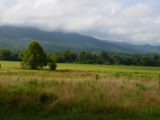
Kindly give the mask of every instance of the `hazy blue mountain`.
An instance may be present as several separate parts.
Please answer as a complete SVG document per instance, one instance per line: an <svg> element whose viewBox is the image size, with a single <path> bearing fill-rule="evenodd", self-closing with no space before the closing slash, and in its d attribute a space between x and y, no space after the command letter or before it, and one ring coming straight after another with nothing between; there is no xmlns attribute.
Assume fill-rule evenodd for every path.
<svg viewBox="0 0 160 120"><path fill-rule="evenodd" d="M112 52L116 52L135 53L160 53L160 47L158 47L150 45L131 45L133 44L115 42L105 41L99 40L92 37L82 35L75 33L52 32L48 32L39 30L34 28L16 27L6 26L2 26L4 27L0 27L0 48L7 48L20 50L26 48L27 44L33 40L35 40L39 41L46 50L51 50L49 51L57 50L55 51L64 50L82 51L85 50L92 51L107 50Z"/></svg>

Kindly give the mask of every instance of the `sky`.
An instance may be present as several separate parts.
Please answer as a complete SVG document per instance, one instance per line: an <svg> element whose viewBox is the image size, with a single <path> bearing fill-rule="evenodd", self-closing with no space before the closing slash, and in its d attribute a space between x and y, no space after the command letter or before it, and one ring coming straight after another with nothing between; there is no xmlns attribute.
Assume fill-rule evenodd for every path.
<svg viewBox="0 0 160 120"><path fill-rule="evenodd" d="M42 30L51 31L55 31L74 32L86 35L91 36L104 40L133 43L136 44L147 44L160 45L160 0L0 0L0 26L8 25L17 26L21 26L34 27L38 28Z"/></svg>

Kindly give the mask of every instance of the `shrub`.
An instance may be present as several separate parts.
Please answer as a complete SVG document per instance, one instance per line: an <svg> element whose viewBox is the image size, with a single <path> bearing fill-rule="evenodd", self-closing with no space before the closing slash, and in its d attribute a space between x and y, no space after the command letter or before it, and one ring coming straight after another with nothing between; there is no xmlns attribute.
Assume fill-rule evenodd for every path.
<svg viewBox="0 0 160 120"><path fill-rule="evenodd" d="M55 54L50 54L48 58L48 65L51 71L52 70L56 70L57 66L56 64L56 60L57 58Z"/></svg>

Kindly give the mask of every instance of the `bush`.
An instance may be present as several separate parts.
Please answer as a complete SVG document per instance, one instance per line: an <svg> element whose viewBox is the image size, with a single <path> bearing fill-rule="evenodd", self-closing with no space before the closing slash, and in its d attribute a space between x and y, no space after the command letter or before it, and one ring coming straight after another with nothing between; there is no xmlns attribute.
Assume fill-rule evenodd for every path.
<svg viewBox="0 0 160 120"><path fill-rule="evenodd" d="M57 66L55 62L52 62L48 63L50 70L56 70Z"/></svg>
<svg viewBox="0 0 160 120"><path fill-rule="evenodd" d="M52 70L56 70L57 66L56 64L57 56L54 54L50 54L48 58L48 65L51 71Z"/></svg>

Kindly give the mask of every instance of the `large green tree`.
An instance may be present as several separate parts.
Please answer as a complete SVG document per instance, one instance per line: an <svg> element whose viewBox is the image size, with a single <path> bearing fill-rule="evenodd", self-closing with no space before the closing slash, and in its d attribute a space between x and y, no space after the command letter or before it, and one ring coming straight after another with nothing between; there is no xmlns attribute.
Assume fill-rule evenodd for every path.
<svg viewBox="0 0 160 120"><path fill-rule="evenodd" d="M42 67L47 65L47 56L44 51L40 44L36 41L32 41L28 47L22 54L22 67L25 69L31 69L44 68Z"/></svg>

